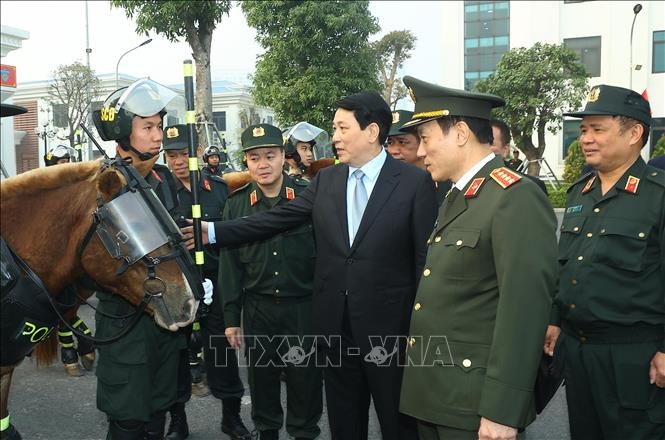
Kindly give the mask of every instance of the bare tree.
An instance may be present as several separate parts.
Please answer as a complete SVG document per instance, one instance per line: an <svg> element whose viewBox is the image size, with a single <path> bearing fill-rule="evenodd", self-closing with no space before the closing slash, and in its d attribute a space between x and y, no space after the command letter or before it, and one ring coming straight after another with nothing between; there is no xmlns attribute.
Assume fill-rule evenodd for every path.
<svg viewBox="0 0 665 440"><path fill-rule="evenodd" d="M379 69L380 80L383 87L383 98L390 106L394 107L398 100L406 96L406 88L395 87L397 71L410 56L410 53L415 47L416 38L413 33L407 30L401 31L393 31L387 34L378 41L372 44L376 53Z"/></svg>
<svg viewBox="0 0 665 440"><path fill-rule="evenodd" d="M94 97L100 95L100 80L96 77L95 72L80 62L58 66L52 75L53 78L49 88L50 101L54 108L54 117L60 118L63 126L67 128L66 137L69 141L71 147L75 148L77 142L76 133L80 123L86 120L90 109L90 103L88 97ZM60 111L55 112L56 108Z"/></svg>

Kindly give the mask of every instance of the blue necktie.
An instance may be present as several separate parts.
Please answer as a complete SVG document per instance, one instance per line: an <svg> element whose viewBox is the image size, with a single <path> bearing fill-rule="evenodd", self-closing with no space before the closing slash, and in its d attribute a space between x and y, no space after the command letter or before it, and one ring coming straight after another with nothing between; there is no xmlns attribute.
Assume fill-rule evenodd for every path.
<svg viewBox="0 0 665 440"><path fill-rule="evenodd" d="M358 169L352 174L356 179L356 183L353 196L352 205L352 244L358 229L365 209L367 204L368 199L365 187L363 182L363 178L365 175L362 170Z"/></svg>

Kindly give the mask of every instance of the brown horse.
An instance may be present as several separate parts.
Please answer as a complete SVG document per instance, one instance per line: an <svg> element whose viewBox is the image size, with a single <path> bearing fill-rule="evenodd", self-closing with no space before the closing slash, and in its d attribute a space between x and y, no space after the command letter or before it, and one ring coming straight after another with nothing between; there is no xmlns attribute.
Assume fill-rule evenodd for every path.
<svg viewBox="0 0 665 440"><path fill-rule="evenodd" d="M162 280L159 307L152 307L156 301L149 302L145 310L153 316L157 324L172 331L191 323L195 315L195 302L192 290L178 262L165 256L181 248L180 244L167 243L150 252L147 257L156 264L150 268L141 261L128 265L120 259L112 258L98 235L89 233L93 220L92 213L99 204L109 201L120 192L127 183L125 176L116 165L94 161L68 164L34 170L3 181L1 185L0 233L7 244L41 280L49 293L54 297L86 273L100 287L123 297L133 304L140 304L147 295L147 278ZM0 419L8 418L7 402L12 372L21 360L11 365L2 365L0 371ZM48 338L52 343L37 345L33 353L37 363L45 363L57 353L56 338ZM36 331L25 324L24 332ZM2 353L10 348L2 345ZM12 435L6 429L3 434Z"/></svg>

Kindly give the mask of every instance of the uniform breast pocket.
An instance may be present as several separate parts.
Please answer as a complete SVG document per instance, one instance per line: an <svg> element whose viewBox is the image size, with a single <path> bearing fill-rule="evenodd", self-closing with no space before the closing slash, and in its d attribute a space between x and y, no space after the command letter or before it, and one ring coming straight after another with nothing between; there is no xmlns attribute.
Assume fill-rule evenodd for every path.
<svg viewBox="0 0 665 440"><path fill-rule="evenodd" d="M447 263L445 266L450 271L450 275L456 278L474 278L484 275L479 271L469 269L476 268L480 269L484 266L483 257L479 251L478 246L481 235L481 231L476 229L452 228L443 232L442 237L442 245L444 246L445 256Z"/></svg>
<svg viewBox="0 0 665 440"><path fill-rule="evenodd" d="M310 259L315 257L315 250L312 225L309 223L288 231L282 234L283 238L284 252L285 256L290 259Z"/></svg>
<svg viewBox="0 0 665 440"><path fill-rule="evenodd" d="M651 228L647 225L643 223L628 220L608 219L607 223L602 226L599 232L599 237L595 252L595 260L600 263L608 265L618 269L637 272L642 270L643 266L644 256L647 246L647 242Z"/></svg>
<svg viewBox="0 0 665 440"><path fill-rule="evenodd" d="M574 243L583 229L586 217L572 217L564 218L560 228L559 249L559 261L561 265L564 265L572 254L574 250Z"/></svg>

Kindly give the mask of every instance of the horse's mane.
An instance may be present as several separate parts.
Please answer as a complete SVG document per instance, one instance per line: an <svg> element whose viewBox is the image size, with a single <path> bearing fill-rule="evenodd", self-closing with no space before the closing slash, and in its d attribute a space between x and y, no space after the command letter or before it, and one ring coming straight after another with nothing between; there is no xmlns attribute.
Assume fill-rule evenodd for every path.
<svg viewBox="0 0 665 440"><path fill-rule="evenodd" d="M100 168L100 163L98 159L97 161L63 164L56 166L35 169L18 175L7 180L3 180L0 186L2 199L6 200L9 198L21 197L43 191L54 189L70 184L87 180L92 182Z"/></svg>

